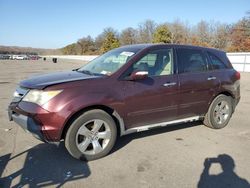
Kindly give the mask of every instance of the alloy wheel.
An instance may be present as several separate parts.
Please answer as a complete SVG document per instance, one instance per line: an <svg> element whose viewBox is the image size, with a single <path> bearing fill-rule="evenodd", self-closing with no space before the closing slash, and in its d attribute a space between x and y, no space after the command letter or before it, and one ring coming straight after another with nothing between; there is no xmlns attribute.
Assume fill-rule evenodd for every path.
<svg viewBox="0 0 250 188"><path fill-rule="evenodd" d="M229 105L227 101L221 101L215 106L213 115L214 119L217 122L215 123L222 124L227 121L227 120L229 116L230 110Z"/></svg>
<svg viewBox="0 0 250 188"><path fill-rule="evenodd" d="M103 151L107 146L110 141L111 137L111 132L110 128L106 122L102 120L98 119L94 119L87 122L80 127L77 132L76 137L76 145L79 150L84 154L93 155L97 154Z"/></svg>

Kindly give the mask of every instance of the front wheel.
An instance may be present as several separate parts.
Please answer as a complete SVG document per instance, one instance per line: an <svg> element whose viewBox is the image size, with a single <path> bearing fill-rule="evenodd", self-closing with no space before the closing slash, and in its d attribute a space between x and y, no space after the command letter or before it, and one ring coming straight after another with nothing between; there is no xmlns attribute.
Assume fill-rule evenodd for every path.
<svg viewBox="0 0 250 188"><path fill-rule="evenodd" d="M70 126L66 134L65 142L65 146L69 152L72 156L78 159L85 160L94 160L103 157L108 154L114 145L116 140L117 134L117 128L115 123L113 119L110 115L105 112L101 110L91 110L84 113L77 118Z"/></svg>
<svg viewBox="0 0 250 188"><path fill-rule="evenodd" d="M232 103L232 98L228 96L221 94L216 97L211 104L207 113L205 116L204 120L204 124L209 127L211 128L218 129L225 127L228 123L232 115L233 110Z"/></svg>

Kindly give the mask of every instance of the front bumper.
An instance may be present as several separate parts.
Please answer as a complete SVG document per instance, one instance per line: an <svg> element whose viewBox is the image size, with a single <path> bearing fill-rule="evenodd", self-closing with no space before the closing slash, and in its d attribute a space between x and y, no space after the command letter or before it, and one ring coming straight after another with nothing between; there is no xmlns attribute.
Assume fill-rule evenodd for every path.
<svg viewBox="0 0 250 188"><path fill-rule="evenodd" d="M13 102L9 105L8 112L9 116L9 120L12 121L12 120L23 128L26 132L30 132L31 133L37 138L42 141L52 143L58 143L61 139L62 126L64 121L65 121L64 116L60 116L60 114L54 112L50 112L38 105L33 103L20 101L21 102Z"/></svg>
<svg viewBox="0 0 250 188"><path fill-rule="evenodd" d="M14 112L9 108L8 113L10 122L12 120L19 125L27 132L31 133L33 136L42 141L46 142L46 140L41 131L40 125L34 121L31 117L20 114L18 114Z"/></svg>

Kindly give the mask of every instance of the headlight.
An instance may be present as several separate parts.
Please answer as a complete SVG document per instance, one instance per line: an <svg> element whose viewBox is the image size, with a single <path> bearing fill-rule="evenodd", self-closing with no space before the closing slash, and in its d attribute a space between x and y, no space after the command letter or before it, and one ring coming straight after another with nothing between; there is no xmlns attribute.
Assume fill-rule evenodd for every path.
<svg viewBox="0 0 250 188"><path fill-rule="evenodd" d="M51 99L63 91L61 90L46 91L40 90L30 90L25 96L23 99L23 101L36 103L37 104L41 106L48 102Z"/></svg>

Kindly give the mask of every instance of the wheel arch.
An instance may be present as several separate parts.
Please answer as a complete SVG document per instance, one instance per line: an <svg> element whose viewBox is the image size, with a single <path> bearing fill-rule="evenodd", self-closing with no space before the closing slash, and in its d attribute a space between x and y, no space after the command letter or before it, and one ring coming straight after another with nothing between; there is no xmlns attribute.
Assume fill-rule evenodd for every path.
<svg viewBox="0 0 250 188"><path fill-rule="evenodd" d="M97 109L102 110L109 114L113 119L115 122L117 126L117 130L118 134L116 134L122 136L124 133L125 129L123 120L119 114L118 113L118 112L111 108L107 106L103 105L93 105L91 106L85 107L79 110L70 116L68 120L66 122L63 128L60 139L64 139L69 128L73 121L78 117L84 113L91 110Z"/></svg>
<svg viewBox="0 0 250 188"><path fill-rule="evenodd" d="M227 91L222 91L224 92L220 92L217 96L221 94L232 97L233 98L235 98L233 94L231 92Z"/></svg>
<svg viewBox="0 0 250 188"><path fill-rule="evenodd" d="M228 91L224 91L219 94L223 94L227 96L231 97L232 107L234 113L235 109L237 102L236 104L236 99L234 94Z"/></svg>
<svg viewBox="0 0 250 188"><path fill-rule="evenodd" d="M212 97L212 98L209 102L207 109L208 110L211 104L215 99L217 97L220 95L224 95L228 96L232 98L232 102L233 110L234 112L235 107L234 103L235 97L231 92L225 90L225 91L218 92L217 94Z"/></svg>

